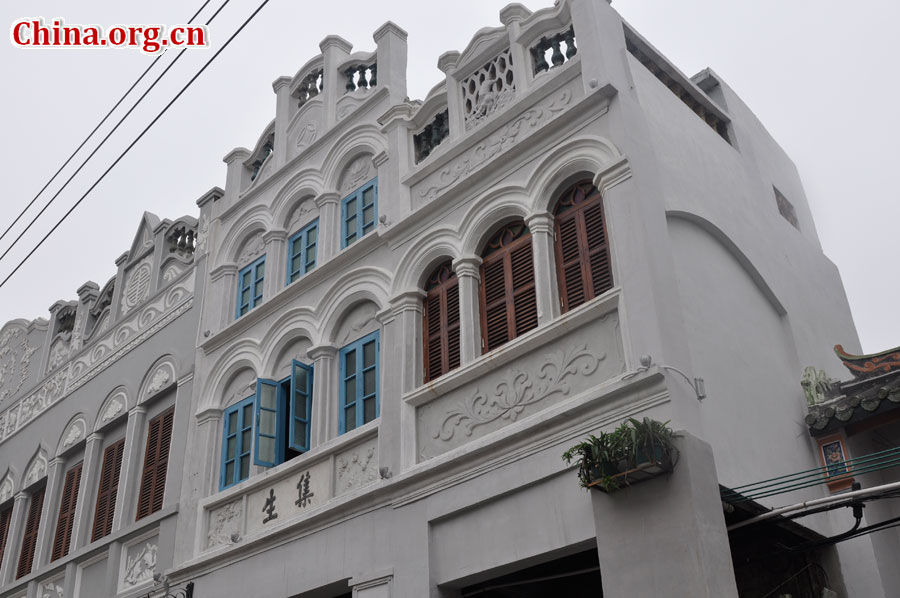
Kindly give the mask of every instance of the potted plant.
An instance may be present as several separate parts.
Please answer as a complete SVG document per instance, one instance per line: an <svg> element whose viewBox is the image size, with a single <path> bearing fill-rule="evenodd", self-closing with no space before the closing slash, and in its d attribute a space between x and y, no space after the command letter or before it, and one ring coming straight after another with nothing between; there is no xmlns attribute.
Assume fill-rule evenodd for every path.
<svg viewBox="0 0 900 598"><path fill-rule="evenodd" d="M666 422L660 422L646 417L642 420L630 418L611 432L601 432L599 437L592 435L586 440L572 447L562 455L567 464L577 459L579 466L578 476L582 487L599 489L605 492L611 492L672 470L677 458L677 451L672 444L674 433Z"/></svg>

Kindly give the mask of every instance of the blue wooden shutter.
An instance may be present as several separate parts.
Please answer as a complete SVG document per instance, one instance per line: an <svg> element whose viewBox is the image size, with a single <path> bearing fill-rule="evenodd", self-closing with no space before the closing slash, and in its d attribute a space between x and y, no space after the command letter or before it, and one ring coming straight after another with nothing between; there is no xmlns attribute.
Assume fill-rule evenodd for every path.
<svg viewBox="0 0 900 598"><path fill-rule="evenodd" d="M255 402L255 446L254 463L261 466L272 467L281 462L279 455L282 444L280 440L281 419L279 406L280 396L277 382L258 378L257 391Z"/></svg>
<svg viewBox="0 0 900 598"><path fill-rule="evenodd" d="M292 366L289 418L290 418L289 447L295 451L302 452L309 450L310 425L310 418L313 378L313 367L294 360Z"/></svg>

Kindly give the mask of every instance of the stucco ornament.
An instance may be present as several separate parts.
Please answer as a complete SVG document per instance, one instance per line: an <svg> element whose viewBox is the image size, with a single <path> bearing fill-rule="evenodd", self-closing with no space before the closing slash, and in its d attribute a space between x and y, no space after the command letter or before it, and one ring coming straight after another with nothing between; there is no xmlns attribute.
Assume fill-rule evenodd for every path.
<svg viewBox="0 0 900 598"><path fill-rule="evenodd" d="M375 458L376 446L364 446L338 458L337 463L337 480L338 492L344 492L376 480L378 466Z"/></svg>
<svg viewBox="0 0 900 598"><path fill-rule="evenodd" d="M0 338L0 401L16 394L22 387L28 377L32 357L38 347L29 347L26 331L21 328L11 328L4 332Z"/></svg>
<svg viewBox="0 0 900 598"><path fill-rule="evenodd" d="M42 384L38 390L21 401L20 406L17 425L17 429L19 429L38 415L45 410L64 394L66 381L68 376L68 368L63 368Z"/></svg>
<svg viewBox="0 0 900 598"><path fill-rule="evenodd" d="M207 539L208 547L231 544L233 536L240 532L240 526L243 508L240 501L235 501L210 513L210 519L209 530Z"/></svg>
<svg viewBox="0 0 900 598"><path fill-rule="evenodd" d="M168 366L163 366L156 370L151 380L146 392L146 396L151 396L158 392L170 382L171 378L170 370Z"/></svg>
<svg viewBox="0 0 900 598"><path fill-rule="evenodd" d="M47 460L41 454L37 455L27 471L25 477L25 485L29 486L45 476L47 471Z"/></svg>
<svg viewBox="0 0 900 598"><path fill-rule="evenodd" d="M84 423L79 420L71 424L63 440L63 447L68 449L84 437Z"/></svg>
<svg viewBox="0 0 900 598"><path fill-rule="evenodd" d="M288 226L290 231L297 225L302 221L306 215L316 212L317 208L316 208L314 200L310 199L306 199L294 210Z"/></svg>
<svg viewBox="0 0 900 598"><path fill-rule="evenodd" d="M308 123L299 133L296 146L299 150L313 143L317 136L317 125L314 123Z"/></svg>
<svg viewBox="0 0 900 598"><path fill-rule="evenodd" d="M0 484L0 504L12 498L13 494L14 485L10 475L8 473Z"/></svg>
<svg viewBox="0 0 900 598"><path fill-rule="evenodd" d="M157 563L157 545L148 542L133 556L129 555L125 571L124 582L132 587L148 581L152 580L154 571Z"/></svg>
<svg viewBox="0 0 900 598"><path fill-rule="evenodd" d="M510 123L455 160L432 177L434 181L424 185L419 197L429 200L433 199L441 192L480 169L487 163L516 144L522 139L530 135L532 131L545 124L567 109L572 99L572 92L566 89L547 105L539 106L525 112Z"/></svg>
<svg viewBox="0 0 900 598"><path fill-rule="evenodd" d="M570 391L566 380L574 375L588 376L595 372L607 355L591 353L583 343L548 355L536 374L510 369L491 395L487 395L476 388L474 394L447 411L431 437L445 441L450 440L460 428L466 436L471 436L474 429L502 418L515 421L527 406L557 394L567 395Z"/></svg>
<svg viewBox="0 0 900 598"><path fill-rule="evenodd" d="M808 405L811 406L824 402L827 397L827 393L831 387L832 381L823 370L817 370L814 366L809 366L804 369L801 385L805 393Z"/></svg>
<svg viewBox="0 0 900 598"><path fill-rule="evenodd" d="M70 344L61 338L57 338L54 342L51 348L48 366L48 371L52 371L54 370L67 360L70 354Z"/></svg>
<svg viewBox="0 0 900 598"><path fill-rule="evenodd" d="M152 269L150 258L146 258L142 263L137 266L129 273L123 294L122 301L122 314L125 315L135 307L147 299L149 293Z"/></svg>
<svg viewBox="0 0 900 598"><path fill-rule="evenodd" d="M265 249L265 243L261 232L253 236L245 245L238 258L238 265L245 265L261 255Z"/></svg>
<svg viewBox="0 0 900 598"><path fill-rule="evenodd" d="M375 176L374 166L370 155L366 154L354 159L346 169L341 178L340 190L342 193L352 191Z"/></svg>
<svg viewBox="0 0 900 598"><path fill-rule="evenodd" d="M123 411L124 407L123 401L117 398L113 398L104 411L101 417L101 422L104 423L111 421Z"/></svg>
<svg viewBox="0 0 900 598"><path fill-rule="evenodd" d="M205 215L201 215L198 227L198 232L195 245L195 252L203 252L206 250L209 233L209 218Z"/></svg>
<svg viewBox="0 0 900 598"><path fill-rule="evenodd" d="M166 282L170 282L174 280L185 271L187 267L179 264L177 262L170 265L164 270L163 275L163 280Z"/></svg>
<svg viewBox="0 0 900 598"><path fill-rule="evenodd" d="M64 594L64 589L62 586L58 585L56 581L49 581L43 583L39 586L40 598L63 598Z"/></svg>

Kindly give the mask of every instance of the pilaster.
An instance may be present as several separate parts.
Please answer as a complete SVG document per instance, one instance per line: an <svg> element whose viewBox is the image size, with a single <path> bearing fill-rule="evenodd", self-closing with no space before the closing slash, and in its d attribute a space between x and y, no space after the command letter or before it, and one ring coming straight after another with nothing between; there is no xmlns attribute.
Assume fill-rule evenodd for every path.
<svg viewBox="0 0 900 598"><path fill-rule="evenodd" d="M415 446L415 408L402 401L403 396L423 384L423 301L426 294L423 290L417 289L399 295L391 300L391 312L393 316L389 332L387 324L385 330L385 347L399 347L400 354L390 359L398 368L396 401L392 395L385 393L382 409L382 425L379 435L379 443L382 438L395 444L393 450L397 452L397 465L400 471L407 469L416 463ZM393 430L391 425L385 426L385 411L397 412L397 429Z"/></svg>
<svg viewBox="0 0 900 598"><path fill-rule="evenodd" d="M290 88L291 78L287 77L280 77L273 82L273 89L276 95L276 109L274 139L274 169L278 171L287 161L287 130L291 114L291 103Z"/></svg>
<svg viewBox="0 0 900 598"><path fill-rule="evenodd" d="M445 73L448 105L449 129L449 140L456 140L462 137L465 131L463 97L459 82L454 75L460 56L458 51L450 51L442 54L438 60L438 69Z"/></svg>
<svg viewBox="0 0 900 598"><path fill-rule="evenodd" d="M310 442L311 448L322 444L338 435L339 408L338 401L338 366L337 359L339 348L331 344L322 344L309 348L306 355L313 360L314 368L314 376L312 409L311 416L313 423Z"/></svg>
<svg viewBox="0 0 900 598"><path fill-rule="evenodd" d="M555 265L553 239L553 218L547 211L528 216L526 221L532 236L533 258L538 317L538 324L542 325L550 322L560 315L560 302L558 292L558 286L555 282Z"/></svg>
<svg viewBox="0 0 900 598"><path fill-rule="evenodd" d="M340 250L340 237L341 233L340 222L340 197L338 193L328 192L320 195L314 200L319 211L319 230L317 264L319 267L337 254Z"/></svg>
<svg viewBox="0 0 900 598"><path fill-rule="evenodd" d="M388 86L390 93L391 105L403 102L407 97L406 73L407 67L407 32L391 21L388 21L373 33L373 38L377 45L377 77L379 86Z"/></svg>
<svg viewBox="0 0 900 598"><path fill-rule="evenodd" d="M86 545L90 540L89 530L91 525L91 517L94 512L97 491L99 483L99 474L101 466L103 437L101 433L92 433L86 439L81 480L78 495L72 537L72 552Z"/></svg>
<svg viewBox="0 0 900 598"><path fill-rule="evenodd" d="M325 130L331 129L336 122L336 102L343 94L345 77L338 70L338 66L346 60L353 46L347 40L335 35L329 35L320 42L319 46L323 56L323 111Z"/></svg>
<svg viewBox="0 0 900 598"><path fill-rule="evenodd" d="M481 355L480 300L479 295L481 257L475 256L464 256L455 260L452 265L459 281L460 299L460 359L461 365L465 365L473 361Z"/></svg>
<svg viewBox="0 0 900 598"><path fill-rule="evenodd" d="M15 495L12 514L7 536L7 540L0 570L0 586L5 585L14 578L23 534L27 516L27 509L31 495L25 492L20 492Z"/></svg>
<svg viewBox="0 0 900 598"><path fill-rule="evenodd" d="M287 249L287 231L281 230L269 230L263 236L266 250L266 274L264 282L264 291L263 302L268 301L285 287L286 279Z"/></svg>
<svg viewBox="0 0 900 598"><path fill-rule="evenodd" d="M44 497L32 570L36 570L49 562L50 554L55 530L62 487L62 480L64 473L64 460L58 457L51 460L48 464L47 484Z"/></svg>
<svg viewBox="0 0 900 598"><path fill-rule="evenodd" d="M144 447L146 408L140 405L134 407L129 411L128 416L122 466L117 493L116 503L112 529L113 533L125 527L136 519L136 503L140 482L139 470L142 464L143 456L141 452Z"/></svg>

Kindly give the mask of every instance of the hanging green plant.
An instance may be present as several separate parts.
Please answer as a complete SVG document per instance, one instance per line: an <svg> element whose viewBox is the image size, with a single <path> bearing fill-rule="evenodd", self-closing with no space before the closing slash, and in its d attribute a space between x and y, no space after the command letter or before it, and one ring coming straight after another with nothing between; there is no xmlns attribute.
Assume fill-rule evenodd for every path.
<svg viewBox="0 0 900 598"><path fill-rule="evenodd" d="M578 464L578 474L580 485L585 488L595 488L608 493L670 471L674 468L679 453L672 443L674 433L667 423L645 417L642 421L630 417L612 432L601 432L599 436L590 435L586 440L571 447L562 456L567 464L575 460Z"/></svg>

